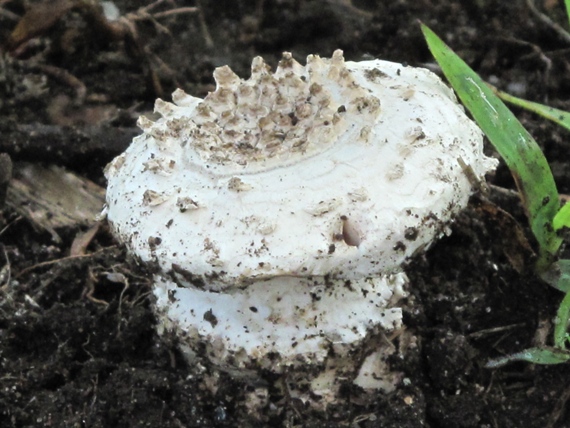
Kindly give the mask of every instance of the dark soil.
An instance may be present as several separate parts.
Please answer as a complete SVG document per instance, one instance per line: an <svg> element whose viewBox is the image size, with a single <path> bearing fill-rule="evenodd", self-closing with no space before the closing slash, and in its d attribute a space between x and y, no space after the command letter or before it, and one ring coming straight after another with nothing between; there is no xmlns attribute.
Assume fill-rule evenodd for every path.
<svg viewBox="0 0 570 428"><path fill-rule="evenodd" d="M253 394L252 387L185 364L174 343L166 343L155 334L148 275L127 257L103 226L92 241L85 256L65 259L78 229L62 230L60 244L6 207L0 218L0 427L276 427L280 426L335 427L570 427L570 365L540 366L518 362L493 371L484 367L487 360L552 340L552 323L561 295L532 274L533 242L517 197L493 189L488 199L478 195L452 226L452 232L408 266L411 283L405 315L407 330L417 337L417 345L391 364L405 375L396 392L364 400L359 392L347 387L342 400L320 415L271 391L267 405L249 413L246 400ZM430 26L488 81L519 96L570 110L570 43L529 9L527 1L477 0L326 0L201 0L204 22L194 13L131 21L136 32L110 30L93 10L77 6L80 1L51 1L47 12L30 0L0 0L0 41L6 49L0 58L0 151L9 153L14 161L48 162L64 165L104 186L102 168L130 141L138 116L151 110L154 99L180 87L200 97L213 88L212 68L228 63L241 76L247 77L252 57L262 55L274 66L285 49L301 61L311 52L327 56L340 47L349 61L372 56L437 70L421 36L418 19ZM568 133L526 112L516 112L542 146L551 164L561 194L570 194L570 146ZM561 26L568 26L561 1L536 1L540 10ZM148 2L138 0L115 0L115 4L125 18ZM513 182L503 165L489 181L496 186L512 190ZM199 5L191 0L161 3L153 12ZM35 8L38 16L19 21L27 7ZM19 38L9 36L20 21Z"/></svg>

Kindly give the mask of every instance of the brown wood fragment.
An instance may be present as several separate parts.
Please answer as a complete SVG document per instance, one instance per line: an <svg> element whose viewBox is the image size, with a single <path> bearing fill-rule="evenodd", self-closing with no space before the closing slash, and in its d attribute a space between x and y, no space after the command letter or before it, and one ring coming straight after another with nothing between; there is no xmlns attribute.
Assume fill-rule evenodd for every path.
<svg viewBox="0 0 570 428"><path fill-rule="evenodd" d="M77 233L72 243L70 251L70 256L78 256L86 254L88 245L89 245L99 230L101 225L101 222L97 222L85 231L81 231Z"/></svg>
<svg viewBox="0 0 570 428"><path fill-rule="evenodd" d="M97 216L101 211L104 204L105 194L105 189L86 179L64 169L53 165L45 167L35 164L15 164L14 171L14 177L11 182L7 194L6 205L27 219L38 231L48 231L56 243L62 241L56 230L66 228L93 224Z"/></svg>
<svg viewBox="0 0 570 428"><path fill-rule="evenodd" d="M6 196L9 183L12 176L12 164L11 159L9 155L5 153L0 153L0 208L2 208L4 204Z"/></svg>
<svg viewBox="0 0 570 428"><path fill-rule="evenodd" d="M58 22L61 17L74 7L76 2L69 0L56 0L54 1L46 1L35 4L30 7L18 23L10 35L6 43L5 48L9 51L13 51L21 45L32 38L42 34L46 32Z"/></svg>

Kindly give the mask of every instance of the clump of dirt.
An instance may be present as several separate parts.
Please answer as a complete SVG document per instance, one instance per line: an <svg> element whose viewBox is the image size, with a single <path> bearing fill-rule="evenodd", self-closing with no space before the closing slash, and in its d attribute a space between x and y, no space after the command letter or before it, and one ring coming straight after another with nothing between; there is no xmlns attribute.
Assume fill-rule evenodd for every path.
<svg viewBox="0 0 570 428"><path fill-rule="evenodd" d="M81 253L70 253L78 228L58 230L59 242L6 205L0 215L0 426L7 427L41 426L130 427L256 427L295 426L318 427L570 427L567 404L570 394L568 365L544 366L516 363L494 371L483 367L489 359L549 341L560 295L532 274L534 245L507 169L502 165L491 180L493 187L488 196L477 195L451 227L453 232L407 266L411 282L405 313L406 334L415 337L404 358L394 358L390 364L405 375L395 393L370 397L347 385L342 400L321 414L275 390L264 391L183 361L176 345L156 336L151 306L150 275L117 245L103 224ZM329 56L334 49L342 48L348 60L376 57L436 69L416 23L420 20L436 31L489 82L523 97L569 110L568 41L530 9L527 1L442 1L302 0L159 2L150 6L141 0L115 0L121 18L109 26L98 9L87 8L77 0L49 2L51 12L43 11L41 2L8 0L0 1L0 152L9 153L17 168L21 161L58 163L104 186L102 169L137 134L136 117L149 113L156 96L166 96L177 87L200 97L213 89L212 68L228 63L240 76L248 76L252 56L262 55L274 66L285 49L301 61L311 52ZM541 144L550 162L561 193L570 194L570 145L567 132L518 110L519 117ZM561 25L566 23L561 4L543 0L539 10Z"/></svg>

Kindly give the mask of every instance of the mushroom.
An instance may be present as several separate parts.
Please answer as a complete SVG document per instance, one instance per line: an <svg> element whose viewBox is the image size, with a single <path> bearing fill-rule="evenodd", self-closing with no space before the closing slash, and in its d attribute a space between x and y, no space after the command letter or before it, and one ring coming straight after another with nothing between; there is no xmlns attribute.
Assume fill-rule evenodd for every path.
<svg viewBox="0 0 570 428"><path fill-rule="evenodd" d="M226 66L215 69L216 90L202 100L175 90L172 104L158 99L154 109L163 116L154 123L142 116L138 124L145 132L105 169L108 181L106 213L115 235L143 262L156 264L154 292L160 332L175 335L186 357L251 381L264 380L263 373L287 373L293 396L308 392L333 398L342 380L352 381L366 389L392 390L398 379L384 359L394 349L386 344L386 333L402 329L402 310L397 304L406 295L407 279L403 269L404 262L447 232L447 224L464 208L475 189L473 178L484 181L484 174L496 167L498 161L484 156L482 132L464 113L451 90L435 75L427 70L379 60L346 63L339 49L328 59L310 54L304 67L285 52L274 74L259 56L253 60L251 77L243 81Z"/></svg>

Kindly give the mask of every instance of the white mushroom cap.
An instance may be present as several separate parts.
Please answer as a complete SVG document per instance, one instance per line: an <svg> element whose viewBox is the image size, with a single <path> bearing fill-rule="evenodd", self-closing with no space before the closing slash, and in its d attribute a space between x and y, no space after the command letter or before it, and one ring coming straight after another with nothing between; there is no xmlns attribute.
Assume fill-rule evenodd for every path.
<svg viewBox="0 0 570 428"><path fill-rule="evenodd" d="M345 63L339 50L330 61L309 55L305 69L287 55L273 76L259 57L253 61L251 78L243 82L227 66L215 70L218 88L203 101L178 91L173 95L177 106L157 100L156 108L164 117L154 124L143 118L139 122L145 132L107 169L109 218L118 234L143 261L156 260L164 272L171 271L173 265L192 274L192 281L215 291L277 276L325 276L356 279L398 269L404 260L441 233L442 226L465 206L472 186L458 159L462 159L479 178L496 164L482 153L482 133L465 115L449 89L430 71L377 60Z"/></svg>
<svg viewBox="0 0 570 428"><path fill-rule="evenodd" d="M379 60L345 63L340 50L330 60L310 55L304 68L286 53L273 75L260 57L253 60L251 78L243 81L226 66L215 70L217 89L203 100L176 90L173 105L158 99L155 108L163 117L154 123L142 117L139 122L145 133L106 168L108 218L116 234L141 260L156 262L160 272L156 287L157 305L169 326L210 343L210 358L219 361L245 353L242 364L275 352L286 363L302 354L323 362L331 343L358 343L375 327L396 328L400 325L400 311L393 306L403 294L401 263L441 235L445 226L467 203L473 182L495 167L496 160L484 157L482 132L466 116L451 90L429 71Z"/></svg>

